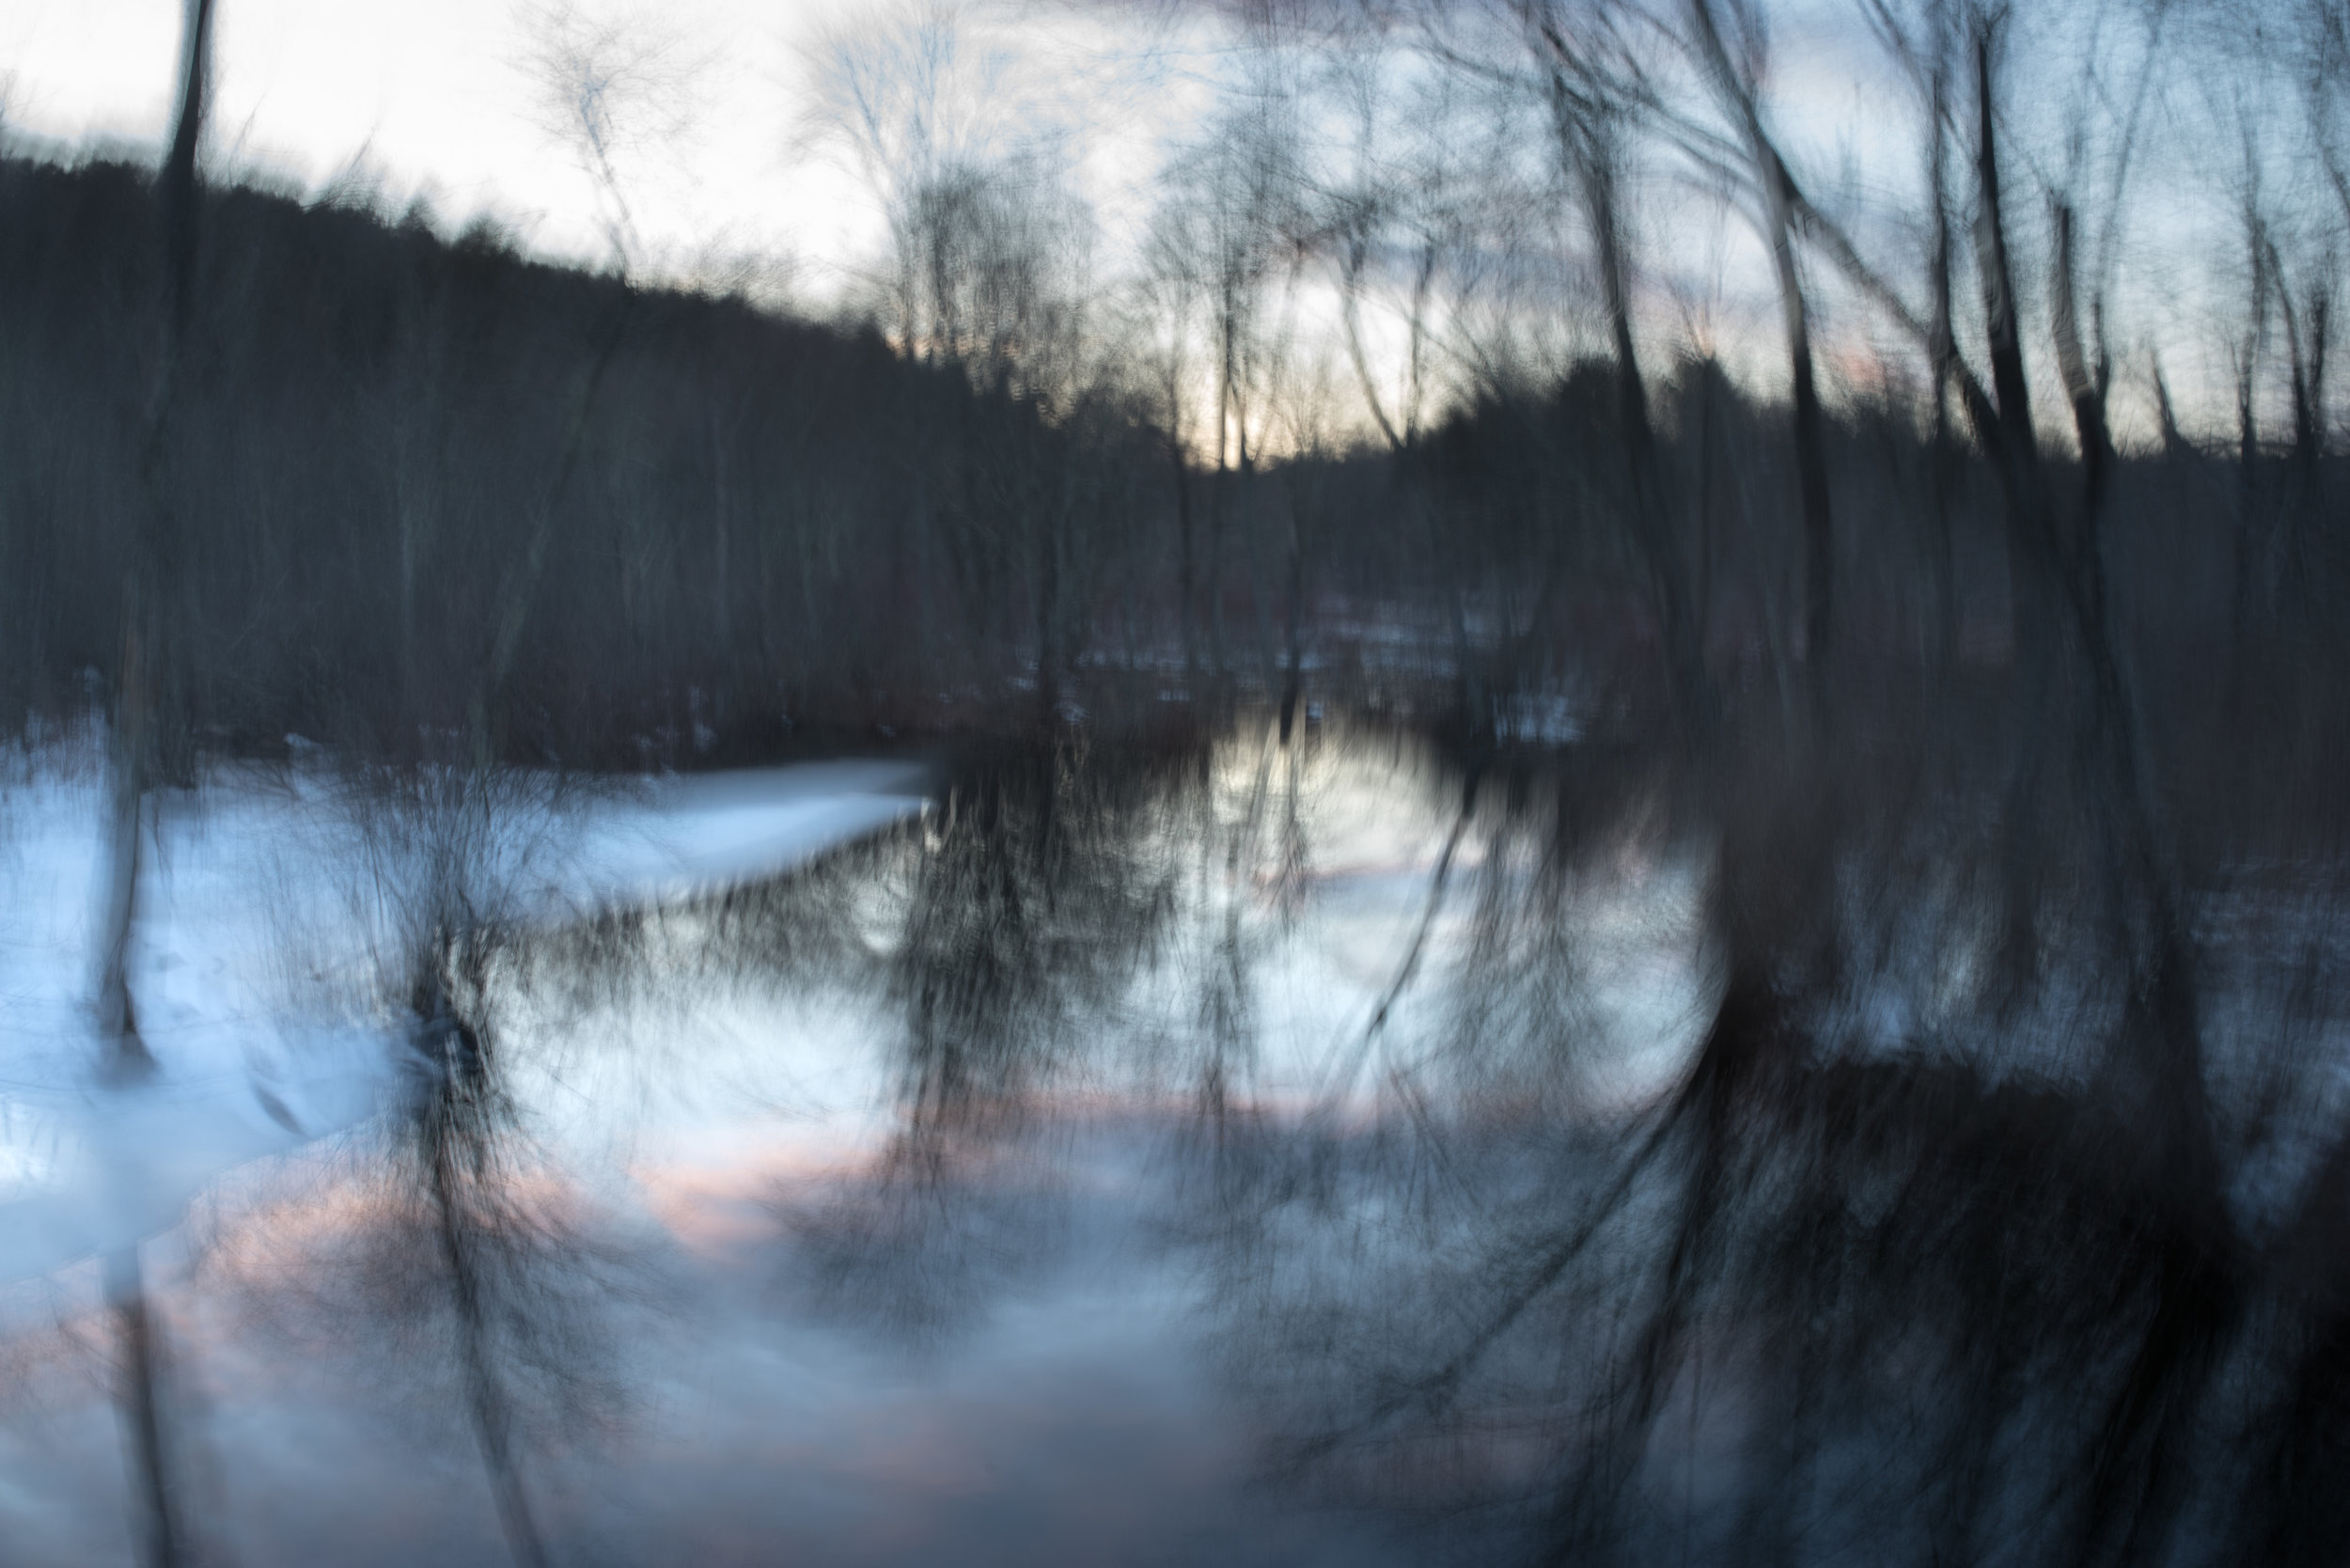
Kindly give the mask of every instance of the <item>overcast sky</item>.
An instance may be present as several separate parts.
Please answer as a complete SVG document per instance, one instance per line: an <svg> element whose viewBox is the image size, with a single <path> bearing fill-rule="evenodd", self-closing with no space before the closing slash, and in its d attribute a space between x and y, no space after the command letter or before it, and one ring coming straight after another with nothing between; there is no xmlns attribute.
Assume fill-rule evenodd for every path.
<svg viewBox="0 0 2350 1568"><path fill-rule="evenodd" d="M549 6L493 0L217 0L213 160L274 173L309 193L353 175L378 182L396 206L425 195L447 223L486 212L514 226L535 249L590 258L606 251L605 210L574 140L551 128L535 56L544 52ZM857 0L666 0L657 8L583 0L572 11L585 23L618 23L658 51L665 102L634 105L619 174L645 247L676 266L708 251L797 258L804 286L821 291L875 243L877 212L844 147L810 139L810 54L885 8ZM164 134L182 18L180 0L0 0L0 78L8 123L21 132L71 145L126 141L151 158ZM1121 43L1115 28L1062 14L1022 25L1023 73L998 84L1006 96L1097 110L1102 122L1087 141L1089 193L1115 209L1119 183L1147 177L1148 145L1171 100L1147 88L1171 71L1163 29Z"/></svg>
<svg viewBox="0 0 2350 1568"><path fill-rule="evenodd" d="M611 205L533 65L556 32L547 19L563 0L217 0L213 165L278 179L307 194L356 178L396 208L421 195L450 227L486 212L540 252L592 260L611 256ZM882 249L880 205L846 141L815 134L827 41L907 15L916 0L570 0L576 29L619 24L654 89L616 106L618 178L648 270L679 276L756 257L805 304L836 300ZM999 132L1055 148L1065 178L1098 218L1105 274L1131 259L1167 147L1192 128L1242 54L1203 14L1179 6L1005 0L961 8L961 133L981 143ZM169 112L182 0L0 0L0 79L8 126L57 148L114 145L153 158ZM1914 220L1919 160L1913 101L1847 0L1788 0L1775 8L1769 113L1812 192ZM2174 378L2181 390L2223 389L2226 345L2199 321L2186 332L2162 321L2200 317L2198 279L2233 255L2224 158L2170 165L2160 133L2227 75L2186 71L2145 118L2151 146L2133 172L2137 244L2115 280L2129 330L2178 337ZM1684 331L1691 299L1718 315L1702 328L1769 377L1771 282L1747 227L1682 189L1650 188L1639 212L1660 331ZM2020 147L2012 215L2029 243L2046 198L2031 180L2063 173L2060 129L2080 77L2063 53L2077 18L2107 17L2116 39L2139 26L2127 0L2085 0L2080 8L2018 15L2008 118L2048 127ZM1835 364L1840 321L1832 290L1823 293L1824 346ZM1880 228L1875 243L1898 263L1911 238Z"/></svg>

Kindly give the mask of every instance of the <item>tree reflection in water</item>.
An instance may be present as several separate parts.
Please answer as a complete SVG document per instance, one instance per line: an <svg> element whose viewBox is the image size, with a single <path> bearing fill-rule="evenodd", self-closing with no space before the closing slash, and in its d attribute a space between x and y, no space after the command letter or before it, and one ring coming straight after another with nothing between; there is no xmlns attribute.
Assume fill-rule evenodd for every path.
<svg viewBox="0 0 2350 1568"><path fill-rule="evenodd" d="M359 895L376 907L383 1000L406 1045L402 1092L382 1121L382 1143L330 1179L350 1184L345 1197L359 1219L299 1262L313 1294L289 1296L275 1278L266 1293L298 1343L324 1334L362 1357L368 1375L455 1405L470 1433L511 1559L530 1566L560 1560L531 1488L531 1455L612 1431L628 1405L614 1347L616 1312L647 1297L650 1277L590 1215L572 1173L532 1136L531 1113L515 1091L507 1015L530 1007L540 1035L573 993L603 1001L615 996L607 965L625 966L643 942L639 927L605 919L559 937L572 958L592 951L600 962L563 968L571 986L533 984L547 972L522 963L533 938L528 898L535 863L555 851L567 785L507 772L424 770L366 778L353 797L369 874Z"/></svg>
<svg viewBox="0 0 2350 1568"><path fill-rule="evenodd" d="M1784 808L1672 805L1673 776L1636 759L1615 778L1519 776L1467 789L1394 979L1335 1054L1353 1103L1309 1098L1302 1119L1260 1097L1235 1138L1227 1052L1266 964L1295 962L1278 936L1308 864L1292 844L1264 845L1260 797L1191 848L1234 886L1272 859L1270 911L1137 865L1041 846L1148 843L1181 809L1089 839L1079 789L996 793L973 813L989 845L945 843L916 903L897 996L914 1004L904 1126L864 1221L825 1234L836 1261L846 1238L966 1262L929 1279L935 1300L972 1303L970 1255L1005 1262L1042 1222L979 1167L1037 1132L1002 1112L1167 1041L1169 1017L1144 1018L1154 962L1189 970L1204 1141L1173 1140L1167 1171L1197 1170L1175 1225L1198 1248L1228 1367L1276 1430L1275 1470L1330 1495L1439 1524L1431 1550L1512 1550L1537 1560L2141 1561L2175 1552L2324 1560L2341 1447L2339 1272L2312 1239L2342 1204L2339 1152L2269 1178L2272 1217L2244 1229L2216 1216L2251 1195L2201 1192L2146 1154L2150 1102L2108 1065L2147 1025L2092 919L2044 961L2080 999L2024 1021L1992 978L1952 990L1950 950L1991 947L1967 894L1952 802L1842 828L1843 860L1825 903L1798 908L1769 884L1813 846L1788 843ZM1611 977L1605 904L1688 866L1707 867L1695 906L1652 888L1650 949L1688 949L1691 1054L1644 1093L1606 1082L1642 1033ZM2238 1152L2272 1162L2279 1112L2312 1139L2323 1088L2285 1067L2249 1073L2266 1109L2219 1102L2222 1121L2271 1128ZM1408 1042L1384 1039L1384 1014L1423 964L1441 1008ZM2298 994L2257 1004L2306 1032L2330 1015L2305 978ZM1050 992L1032 980L1052 951L1074 983ZM1186 950L1161 935L1189 919L1214 933ZM929 963L941 951L960 986L935 984ZM1447 917L1444 877L1470 884Z"/></svg>
<svg viewBox="0 0 2350 1568"><path fill-rule="evenodd" d="M2089 998L2040 1040L2012 1024L1996 988L1929 1014L1938 949L1982 942L1961 900L1933 907L1935 860L1904 843L1843 867L1842 907L1741 931L1740 879L1787 872L1784 844L1708 823L1716 888L1710 942L1720 997L1685 1075L1628 1114L1593 1104L1574 1043L1592 1031L1560 879L1590 868L1611 836L1563 842L1565 813L1510 811L1488 831L1473 932L1453 977L1454 1051L1395 1076L1386 1115L1325 1145L1277 1138L1246 1199L1255 1243L1227 1272L1234 1350L1292 1435L1279 1451L1290 1474L1432 1518L1543 1561L1965 1561L2328 1560L2342 1454L2341 1387L2339 1266L2307 1251L2318 1213L2339 1213L2340 1153L2242 1190L2204 1193L2148 1151L2150 1104L2107 1063L2137 1048L2140 1006L2087 937L2051 960ZM2285 1097L2306 1120L2324 1103L2322 1079L2302 1077ZM1835 928L1858 918L1909 938L1870 948ZM2216 1216L2248 1202L2289 1216L2243 1228ZM2331 1019L2309 994L2255 1011ZM1907 986L1908 1027L1886 1027L1886 992ZM1832 962L1807 969L1805 943L1822 942Z"/></svg>
<svg viewBox="0 0 2350 1568"><path fill-rule="evenodd" d="M2060 999L2019 1013L1998 981L1957 804L1845 823L1830 898L1806 907L1756 895L1809 851L1767 795L1807 783L1749 769L1732 800L1655 754L1448 752L1394 731L1309 727L1280 745L1269 723L1209 743L1119 744L1076 729L949 758L928 818L777 883L690 905L550 926L523 920L501 836L551 807L520 784L446 775L370 785L372 889L388 911L382 986L414 1046L406 1098L380 1133L307 1173L308 1227L258 1207L239 1223L282 1235L246 1287L301 1352L337 1341L466 1431L515 1561L592 1558L589 1521L647 1510L646 1542L784 1530L831 1482L929 1519L951 1515L892 1459L824 1458L892 1398L942 1421L1091 1410L1084 1394L1013 1369L1075 1367L1073 1341L1196 1394L1221 1441L1249 1445L1266 1509L1216 1526L1268 1555L1583 1562L2332 1560L2339 1550L2350 1292L2334 1247L2350 1185L2326 1085L2342 949L2332 906L2249 892L2205 921L2214 1121L2229 1186L2202 1204L2146 1148L2147 1098L2106 1064L2136 1015L2089 922L2044 921ZM650 1193L666 1182L655 1109L702 1080L802 1082L791 1052L858 1067L827 1111L765 1090L755 1112L686 1117L678 1137L807 1154L710 1168L744 1197L713 1240L666 1208L614 1205L610 1149L563 1132L563 1105L601 1098L646 1141L619 1165ZM655 1411L697 1335L727 1368L701 1407L713 1449ZM954 1429L1007 1488L1075 1462L1035 1431L1000 1440ZM1224 1472L1178 1444L1131 1484L1197 1513ZM1167 1520L1140 1504L1101 1537L1057 1519L1022 1550L1126 1549ZM806 1550L853 1560L916 1560L937 1538L877 1544L807 1524ZM600 1506L540 1480L556 1456L613 1494ZM694 1020L728 1010L765 1029L729 1046ZM796 1501L762 1514L713 1478L734 1475ZM238 1273L236 1226L189 1292ZM1179 1419L1151 1394L1123 1417L1136 1431ZM985 1375L1016 1391L958 1406Z"/></svg>
<svg viewBox="0 0 2350 1568"><path fill-rule="evenodd" d="M1116 1038L1135 1026L1131 1004L1138 978L1162 955L1185 885L1183 845L1176 825L1203 760L1194 754L1094 750L1073 735L1043 746L994 746L957 768L919 843L907 845L900 933L872 980L875 996L902 1020L895 1049L899 1124L881 1154L832 1203L797 1216L820 1300L920 1336L942 1334L983 1309L1013 1278L1054 1258L1063 1226L1050 1175L1037 1167L1039 1121L1055 1096L1083 1087Z"/></svg>

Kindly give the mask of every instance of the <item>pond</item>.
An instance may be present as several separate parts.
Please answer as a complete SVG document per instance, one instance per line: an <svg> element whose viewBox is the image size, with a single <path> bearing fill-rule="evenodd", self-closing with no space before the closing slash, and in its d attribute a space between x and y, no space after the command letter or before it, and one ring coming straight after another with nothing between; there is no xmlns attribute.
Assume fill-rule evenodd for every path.
<svg viewBox="0 0 2350 1568"><path fill-rule="evenodd" d="M221 775L165 811L141 916L136 987L157 1078L104 1084L81 1002L102 779L65 745L23 764L7 798L19 910L5 931L15 1069L0 1090L0 1510L12 1563L179 1559L243 1563L1830 1561L2042 1560L2115 1539L2103 1468L2118 1449L2180 1500L2125 1497L2131 1520L2235 1542L2282 1517L2274 1451L2232 1436L2287 1399L2325 1310L2174 1242L2118 1175L2114 1128L2076 1075L1988 1070L1969 1028L1967 927L1948 921L1797 1015L1729 995L1714 917L1715 842L1651 763L1589 747L1462 760L1403 729L1340 720L1148 745L1062 732L905 760L633 782L303 768ZM2142 1438L2145 1402L2202 1402L2186 1441ZM2148 1370L2153 1343L2201 1345Z"/></svg>
<svg viewBox="0 0 2350 1568"><path fill-rule="evenodd" d="M1282 1242L1277 1184L1309 1147L1328 1202L1380 1208L1402 1196L1366 1155L1398 1115L1521 1126L1560 1114L1568 1082L1597 1126L1661 1090L1704 1023L1694 866L1632 830L1532 934L1498 911L1526 898L1538 868L1502 835L1467 831L1461 772L1408 735L1315 725L1290 747L1252 729L1208 745L1113 751L1076 733L882 781L931 798L917 815L870 810L875 777L787 771L736 789L850 806L808 831L854 841L781 877L704 854L699 877L614 866L609 823L674 806L628 792L316 777L227 780L180 808L141 932L143 994L165 1083L114 1098L72 1071L70 1006L20 996L19 1027L49 1036L9 1104L19 1277L7 1286L9 1380L0 1459L12 1561L125 1560L135 1540L103 1265L77 1248L142 1237L172 1506L189 1542L229 1561L1417 1560L1431 1539L1294 1474L1267 1356L1292 1311L1287 1270L1349 1268L1324 1238ZM94 873L60 822L94 812L95 777L48 776L15 791L19 872L65 886ZM415 1004L417 966L443 966L466 1059L354 1073L352 1058L434 1048ZM245 1138L196 1135L172 1078L227 1084L243 1067ZM194 1144L161 1196L66 1204L120 1165L149 1175L156 1145ZM72 974L72 901L57 899L47 929L18 921L17 946ZM1574 983L1542 973L1578 933ZM1544 1037L1575 1009L1574 1052Z"/></svg>

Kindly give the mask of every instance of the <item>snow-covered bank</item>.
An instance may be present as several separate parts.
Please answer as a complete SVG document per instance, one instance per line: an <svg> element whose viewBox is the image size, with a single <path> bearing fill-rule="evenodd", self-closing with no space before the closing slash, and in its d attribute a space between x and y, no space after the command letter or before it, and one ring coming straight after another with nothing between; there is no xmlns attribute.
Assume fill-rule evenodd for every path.
<svg viewBox="0 0 2350 1568"><path fill-rule="evenodd" d="M222 770L199 792L164 799L144 860L131 981L140 1030L160 1069L150 1081L126 1089L99 1082L100 1043L92 1007L107 792L96 737L85 733L16 757L0 807L0 870L12 892L0 915L0 1280L27 1278L165 1230L221 1174L367 1121L398 1085L406 1043L396 987L419 903L454 868L469 905L510 923L540 924L755 883L921 811L921 770L905 764L838 761L587 790L524 776L486 789L375 789L323 770Z"/></svg>

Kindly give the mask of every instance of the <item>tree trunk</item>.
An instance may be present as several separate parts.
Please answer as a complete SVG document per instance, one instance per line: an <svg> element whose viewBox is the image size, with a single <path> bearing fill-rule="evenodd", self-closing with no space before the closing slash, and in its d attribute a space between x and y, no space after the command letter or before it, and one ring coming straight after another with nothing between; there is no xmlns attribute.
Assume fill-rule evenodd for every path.
<svg viewBox="0 0 2350 1568"><path fill-rule="evenodd" d="M1823 416L1817 391L1806 302L1794 252L1793 182L1784 163L1764 131L1751 88L1738 78L1722 43L1709 0L1690 0L1700 39L1719 88L1740 118L1764 212L1790 356L1794 447L1798 475L1805 553L1804 616L1808 683L1815 735L1826 731L1831 686L1835 548Z"/></svg>
<svg viewBox="0 0 2350 1568"><path fill-rule="evenodd" d="M1606 132L1574 101L1559 64L1550 72L1555 130L1570 169L1577 176L1587 206L1611 338L1619 411L1631 494L1631 527L1652 584L1674 701L1686 739L1701 750L1711 746L1718 725L1718 703L1704 659L1700 633L1694 623L1687 569L1673 537L1666 507L1645 386L1633 334L1613 164ZM1564 42L1548 35L1554 55L1564 55Z"/></svg>

